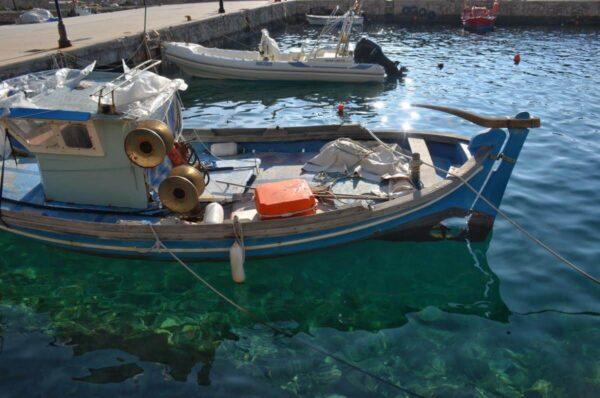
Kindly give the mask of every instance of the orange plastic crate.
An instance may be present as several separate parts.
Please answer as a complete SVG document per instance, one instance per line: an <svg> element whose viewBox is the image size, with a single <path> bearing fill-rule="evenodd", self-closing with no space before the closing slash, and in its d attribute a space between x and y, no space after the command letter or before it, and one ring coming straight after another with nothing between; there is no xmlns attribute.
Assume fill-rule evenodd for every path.
<svg viewBox="0 0 600 398"><path fill-rule="evenodd" d="M315 214L317 201L306 181L302 179L293 179L276 182L260 184L255 189L255 202L258 213L263 219L274 218L289 217L303 215L310 215Z"/></svg>

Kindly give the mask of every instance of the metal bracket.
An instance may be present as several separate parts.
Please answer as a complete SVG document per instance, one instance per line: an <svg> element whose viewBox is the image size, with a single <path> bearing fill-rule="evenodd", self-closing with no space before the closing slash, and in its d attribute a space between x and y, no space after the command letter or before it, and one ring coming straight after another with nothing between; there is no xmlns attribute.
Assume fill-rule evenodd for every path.
<svg viewBox="0 0 600 398"><path fill-rule="evenodd" d="M512 164L516 164L516 159L510 157L502 153L498 154L498 155L491 157L495 160L502 160Z"/></svg>

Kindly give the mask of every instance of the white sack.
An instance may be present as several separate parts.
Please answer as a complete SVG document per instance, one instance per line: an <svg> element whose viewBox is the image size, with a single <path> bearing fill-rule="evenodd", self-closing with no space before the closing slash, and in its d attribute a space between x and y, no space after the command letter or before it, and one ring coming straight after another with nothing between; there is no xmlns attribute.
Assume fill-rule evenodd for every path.
<svg viewBox="0 0 600 398"><path fill-rule="evenodd" d="M170 79L148 71L144 71L134 75L125 77L130 82L116 88L114 92L114 98L117 111L133 117L140 118L148 117L150 115L170 99L175 91L187 89L187 84L181 79ZM112 102L112 95L104 95L102 102L109 104ZM103 92L109 93L112 88L110 83Z"/></svg>
<svg viewBox="0 0 600 398"><path fill-rule="evenodd" d="M261 40L259 46L259 50L262 56L267 58L273 61L277 56L281 54L280 50L275 40L269 36L269 33L266 29L262 29L261 32L262 33Z"/></svg>
<svg viewBox="0 0 600 398"><path fill-rule="evenodd" d="M323 146L319 153L303 166L303 170L310 172L319 172L342 173L350 175L356 173L367 180L376 181L392 178L408 178L408 168L407 161L402 157L394 153L384 146L374 142L370 144L360 143L347 138L340 138ZM395 151L402 151L395 143L387 146Z"/></svg>
<svg viewBox="0 0 600 398"><path fill-rule="evenodd" d="M22 24L39 23L45 22L53 18L53 16L51 12L45 9L36 8L29 11L22 13L19 17L18 22Z"/></svg>
<svg viewBox="0 0 600 398"><path fill-rule="evenodd" d="M91 73L94 69L96 62L94 62L81 70L77 69L64 68L56 70L46 71L28 74L5 80L0 83L0 109L14 107L37 108L39 107L28 99L42 93L49 92L58 88L67 87L73 89L77 87L81 81ZM56 109L60 109L59 102Z"/></svg>

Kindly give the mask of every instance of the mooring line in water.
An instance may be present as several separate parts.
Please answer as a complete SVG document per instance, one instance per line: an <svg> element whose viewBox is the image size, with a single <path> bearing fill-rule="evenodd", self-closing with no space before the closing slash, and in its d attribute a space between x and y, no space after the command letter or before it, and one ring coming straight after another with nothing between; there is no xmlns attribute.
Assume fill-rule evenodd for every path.
<svg viewBox="0 0 600 398"><path fill-rule="evenodd" d="M161 241L157 233L151 224L148 224L156 241L155 246L163 248L171 257L200 282L225 301L257 322L275 332L283 335L289 338L294 338L295 336L288 331L277 327L264 320L252 311L237 303L219 290L206 280L199 275L187 264L182 260ZM368 371L328 351L320 346L296 337L296 340L308 347L323 354L356 371L372 378L382 383L414 397L425 398L424 396L397 384L392 381Z"/></svg>
<svg viewBox="0 0 600 398"><path fill-rule="evenodd" d="M5 175L6 151L6 146L8 138L8 133L6 130L5 133L4 140L2 148L2 165L0 173L0 223L6 227L8 227L5 222L2 216L2 203L3 197L4 179Z"/></svg>
<svg viewBox="0 0 600 398"><path fill-rule="evenodd" d="M500 209L478 191L461 176L457 174L420 160L420 163L459 179L468 189L475 193L476 197L482 200L528 238L535 243L544 249L558 260L588 279L597 284L600 284L600 280L592 275L563 256L555 250L528 231L526 229ZM370 129L366 128L364 129L379 143L391 152L399 155L407 159L412 160L411 157L395 150L381 140ZM484 186L481 191L483 191Z"/></svg>

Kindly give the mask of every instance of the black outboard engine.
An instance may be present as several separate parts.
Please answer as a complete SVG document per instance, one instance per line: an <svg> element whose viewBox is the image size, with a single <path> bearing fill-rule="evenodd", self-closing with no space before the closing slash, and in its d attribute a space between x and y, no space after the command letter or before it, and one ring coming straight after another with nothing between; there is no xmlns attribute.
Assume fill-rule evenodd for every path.
<svg viewBox="0 0 600 398"><path fill-rule="evenodd" d="M368 39L363 37L357 43L354 50L354 61L357 63L365 63L378 64L383 66L388 77L402 77L403 74L407 69L403 67L398 68L399 62L391 61L383 52L380 46L374 42Z"/></svg>

